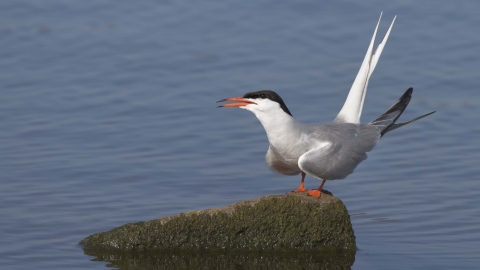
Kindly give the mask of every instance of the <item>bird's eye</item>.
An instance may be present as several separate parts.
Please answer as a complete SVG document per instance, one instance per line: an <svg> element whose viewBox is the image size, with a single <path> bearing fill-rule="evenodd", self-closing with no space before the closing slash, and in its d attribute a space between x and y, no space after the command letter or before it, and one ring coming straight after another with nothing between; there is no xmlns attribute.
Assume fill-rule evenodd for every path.
<svg viewBox="0 0 480 270"><path fill-rule="evenodd" d="M263 100L264 98L265 100L266 96L265 94L261 94L260 96Z"/></svg>

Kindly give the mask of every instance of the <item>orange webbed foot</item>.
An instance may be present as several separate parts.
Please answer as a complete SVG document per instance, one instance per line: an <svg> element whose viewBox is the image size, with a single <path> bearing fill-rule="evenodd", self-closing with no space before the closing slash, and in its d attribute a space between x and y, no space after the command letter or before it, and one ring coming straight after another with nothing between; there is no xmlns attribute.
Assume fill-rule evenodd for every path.
<svg viewBox="0 0 480 270"><path fill-rule="evenodd" d="M307 189L303 186L301 186L295 190L292 191L292 193L299 193L307 191Z"/></svg>
<svg viewBox="0 0 480 270"><path fill-rule="evenodd" d="M306 187L305 189L304 180L306 175L303 171L302 173L302 177L301 182L299 188L296 188L298 189L292 191L292 193L298 193L307 191Z"/></svg>
<svg viewBox="0 0 480 270"><path fill-rule="evenodd" d="M321 196L321 192L318 190L309 190L307 193L308 196L314 196L312 197L320 198Z"/></svg>

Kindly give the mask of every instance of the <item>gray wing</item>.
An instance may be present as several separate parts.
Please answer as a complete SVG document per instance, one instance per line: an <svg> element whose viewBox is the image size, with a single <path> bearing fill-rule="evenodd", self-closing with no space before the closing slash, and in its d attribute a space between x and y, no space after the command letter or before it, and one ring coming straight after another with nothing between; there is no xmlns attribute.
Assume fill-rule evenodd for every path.
<svg viewBox="0 0 480 270"><path fill-rule="evenodd" d="M270 169L284 175L296 175L300 173L300 172L297 168L293 168L290 166L278 155L269 147L265 158L266 162Z"/></svg>
<svg viewBox="0 0 480 270"><path fill-rule="evenodd" d="M339 179L343 179L353 172L357 165L367 158L367 152L371 151L380 137L380 131L377 127L370 125L353 125L351 124L347 126L343 125L326 126L326 132L331 134L330 139L319 144L318 147L308 151L299 158L298 163L301 170L317 178L330 180Z"/></svg>

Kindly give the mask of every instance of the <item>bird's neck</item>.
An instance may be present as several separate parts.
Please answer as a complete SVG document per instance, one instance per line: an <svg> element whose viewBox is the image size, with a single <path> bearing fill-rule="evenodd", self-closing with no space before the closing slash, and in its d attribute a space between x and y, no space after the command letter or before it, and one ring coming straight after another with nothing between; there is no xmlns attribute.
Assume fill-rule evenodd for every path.
<svg viewBox="0 0 480 270"><path fill-rule="evenodd" d="M266 132L269 141L272 146L281 148L296 138L300 136L298 127L300 123L296 121L293 117L287 114L282 112L283 113L269 114L255 114L263 126Z"/></svg>

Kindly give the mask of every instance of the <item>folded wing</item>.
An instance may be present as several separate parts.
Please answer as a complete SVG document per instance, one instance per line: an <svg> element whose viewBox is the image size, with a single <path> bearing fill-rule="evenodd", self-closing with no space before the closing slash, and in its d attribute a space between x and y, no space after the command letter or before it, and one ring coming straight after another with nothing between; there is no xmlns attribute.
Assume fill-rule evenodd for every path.
<svg viewBox="0 0 480 270"><path fill-rule="evenodd" d="M340 123L337 124L333 123L324 126L325 132L330 134L328 140L324 141L315 148L308 151L301 156L298 161L299 168L304 172L317 178L329 180L343 179L353 172L357 165L367 158L367 152L371 151L380 138L381 132L379 128L373 125L360 125Z"/></svg>

